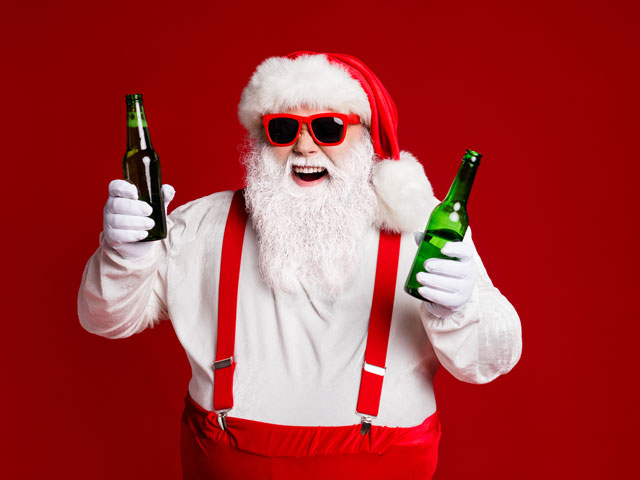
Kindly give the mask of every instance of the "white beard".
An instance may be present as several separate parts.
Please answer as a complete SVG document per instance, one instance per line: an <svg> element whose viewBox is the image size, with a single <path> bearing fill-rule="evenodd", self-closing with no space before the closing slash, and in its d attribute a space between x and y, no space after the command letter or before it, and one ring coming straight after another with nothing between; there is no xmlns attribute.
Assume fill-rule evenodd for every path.
<svg viewBox="0 0 640 480"><path fill-rule="evenodd" d="M377 205L377 198L370 180L374 159L374 152L369 135L364 134L362 141L355 142L342 163L344 167L340 169L321 151L312 158L305 159L292 152L284 165L273 157L269 144L256 143L242 159L247 169L245 194L249 211L257 233L259 248L259 267L264 280L277 293L293 293L299 283L307 290L318 291L335 300L351 279L360 258L360 247L364 233L374 222ZM303 161L327 168L328 176L319 185L304 188L297 185L292 178L292 160Z"/></svg>

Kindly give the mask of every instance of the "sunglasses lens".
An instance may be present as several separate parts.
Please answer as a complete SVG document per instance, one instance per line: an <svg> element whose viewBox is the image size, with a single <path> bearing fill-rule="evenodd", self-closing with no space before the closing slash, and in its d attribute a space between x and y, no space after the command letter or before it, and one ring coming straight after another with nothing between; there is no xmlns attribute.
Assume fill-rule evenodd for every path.
<svg viewBox="0 0 640 480"><path fill-rule="evenodd" d="M342 120L336 117L321 117L313 120L311 124L314 134L319 141L325 143L337 143L342 140L345 126Z"/></svg>
<svg viewBox="0 0 640 480"><path fill-rule="evenodd" d="M275 118L269 121L268 126L268 134L274 144L287 144L292 142L295 138L297 134L299 126L299 122L293 118Z"/></svg>

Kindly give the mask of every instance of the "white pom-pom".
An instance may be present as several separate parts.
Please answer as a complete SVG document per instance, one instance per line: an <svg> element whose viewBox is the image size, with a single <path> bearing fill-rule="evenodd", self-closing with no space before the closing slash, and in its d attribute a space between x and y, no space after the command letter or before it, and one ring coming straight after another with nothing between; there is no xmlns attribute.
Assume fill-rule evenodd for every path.
<svg viewBox="0 0 640 480"><path fill-rule="evenodd" d="M425 174L423 167L411 153L402 150L399 160L383 160L377 163L374 169L372 179L379 201L377 220L379 227L396 232L412 232L424 230L430 213L437 202L434 197L432 187Z"/></svg>

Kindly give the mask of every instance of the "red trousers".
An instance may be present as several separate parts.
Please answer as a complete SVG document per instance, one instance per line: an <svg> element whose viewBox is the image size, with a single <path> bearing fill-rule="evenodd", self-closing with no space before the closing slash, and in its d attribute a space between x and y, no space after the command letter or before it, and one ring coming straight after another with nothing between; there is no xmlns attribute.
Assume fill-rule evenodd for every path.
<svg viewBox="0 0 640 480"><path fill-rule="evenodd" d="M408 428L395 428L373 425L369 433L362 435L360 425L332 427L308 427L277 425L229 417L226 431L219 427L216 414L202 408L187 395L182 419L181 448L183 480L208 479L224 480L273 479L310 479L337 480L345 478L384 479L431 479L436 467L440 427L437 412L430 416L420 425Z"/></svg>

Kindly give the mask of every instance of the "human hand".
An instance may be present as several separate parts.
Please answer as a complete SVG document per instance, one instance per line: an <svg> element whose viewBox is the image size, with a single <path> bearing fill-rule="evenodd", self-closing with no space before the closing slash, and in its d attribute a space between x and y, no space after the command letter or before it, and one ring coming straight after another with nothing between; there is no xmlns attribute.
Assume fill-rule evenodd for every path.
<svg viewBox="0 0 640 480"><path fill-rule="evenodd" d="M109 185L109 197L103 210L103 231L106 244L117 251L123 258L136 260L143 257L151 250L154 242L138 242L148 236L148 230L154 227L154 221L148 217L152 212L152 207L144 201L138 200L137 188L132 184L124 180L118 179L112 181ZM162 189L165 211L176 193L171 185L163 185Z"/></svg>
<svg viewBox="0 0 640 480"><path fill-rule="evenodd" d="M443 254L457 259L451 259L431 258L425 261L424 266L426 272L417 273L417 280L423 286L418 289L418 293L427 301L425 307L433 314L439 317L444 317L448 316L464 307L471 297L476 280L476 276L473 259L475 251L469 235L466 235L462 242L447 242L441 250ZM416 241L421 240L420 236L416 235Z"/></svg>

